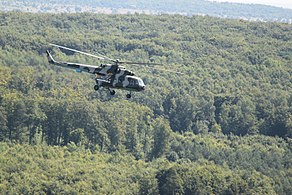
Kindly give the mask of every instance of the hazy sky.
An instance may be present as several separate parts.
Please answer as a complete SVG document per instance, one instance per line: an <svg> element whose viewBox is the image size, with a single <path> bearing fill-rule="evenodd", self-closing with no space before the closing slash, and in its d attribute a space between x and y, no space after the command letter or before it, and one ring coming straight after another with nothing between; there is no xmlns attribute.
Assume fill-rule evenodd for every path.
<svg viewBox="0 0 292 195"><path fill-rule="evenodd" d="M269 5L280 7L292 9L292 0L212 0L210 1L227 2L244 3L262 4Z"/></svg>

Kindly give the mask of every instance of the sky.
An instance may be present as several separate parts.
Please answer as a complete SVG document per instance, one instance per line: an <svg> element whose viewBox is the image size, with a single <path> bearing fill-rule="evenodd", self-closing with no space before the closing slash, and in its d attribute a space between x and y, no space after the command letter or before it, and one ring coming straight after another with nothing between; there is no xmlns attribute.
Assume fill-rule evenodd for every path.
<svg viewBox="0 0 292 195"><path fill-rule="evenodd" d="M243 3L255 4L259 4L270 5L279 7L292 9L292 0L212 0L210 1L226 2Z"/></svg>

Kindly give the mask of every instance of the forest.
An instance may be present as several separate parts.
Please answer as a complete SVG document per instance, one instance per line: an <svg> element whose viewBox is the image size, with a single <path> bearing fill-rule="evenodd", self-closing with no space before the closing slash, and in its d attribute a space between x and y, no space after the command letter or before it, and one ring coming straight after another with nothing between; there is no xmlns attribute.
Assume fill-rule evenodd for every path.
<svg viewBox="0 0 292 195"><path fill-rule="evenodd" d="M105 9L103 8L110 9L107 11L114 13L122 13L126 10L130 13L136 11L140 13L144 11L146 13L157 14L174 13L192 16L193 15L206 15L225 18L234 18L241 19L243 18L248 20L273 21L292 23L292 9L271 6L258 4L231 3L229 2L219 2L208 0L179 0L181 1L173 0L125 0L121 1L113 0L85 0L81 1L77 0L58 0L60 1L52 0L5 0L0 3L3 7L0 6L0 10L12 11L13 10L20 10L26 12L54 12L52 13L61 12L94 12L99 13L102 11L95 8Z"/></svg>
<svg viewBox="0 0 292 195"><path fill-rule="evenodd" d="M289 194L292 190L292 147L292 76L292 24L268 22L264 23L239 20L223 19L206 16L159 15L155 16L139 14L129 15L109 15L84 13L74 14L38 14L15 12L0 12L0 194L137 194ZM104 62L85 56L52 48L48 43L54 43L94 54L98 52L112 58L130 61L155 62L164 64L156 69L148 66L125 66L142 78L146 86L146 90L140 93L134 93L130 101L125 98L126 91L119 91L112 97L107 90L94 91L94 75L79 73L50 65L44 52L49 49L57 60L99 65ZM179 71L185 74L176 74L167 70Z"/></svg>

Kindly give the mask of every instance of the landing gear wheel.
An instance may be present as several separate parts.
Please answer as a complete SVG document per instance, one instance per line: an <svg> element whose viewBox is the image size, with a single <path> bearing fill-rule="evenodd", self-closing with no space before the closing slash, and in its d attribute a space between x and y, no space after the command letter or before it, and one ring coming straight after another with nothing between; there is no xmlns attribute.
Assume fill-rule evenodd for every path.
<svg viewBox="0 0 292 195"><path fill-rule="evenodd" d="M99 86L97 85L95 85L94 88L95 91L99 90Z"/></svg>
<svg viewBox="0 0 292 195"><path fill-rule="evenodd" d="M110 91L110 95L115 95L115 90L111 90L113 91Z"/></svg>
<svg viewBox="0 0 292 195"><path fill-rule="evenodd" d="M131 94L127 94L126 96L128 100L129 99L131 98Z"/></svg>

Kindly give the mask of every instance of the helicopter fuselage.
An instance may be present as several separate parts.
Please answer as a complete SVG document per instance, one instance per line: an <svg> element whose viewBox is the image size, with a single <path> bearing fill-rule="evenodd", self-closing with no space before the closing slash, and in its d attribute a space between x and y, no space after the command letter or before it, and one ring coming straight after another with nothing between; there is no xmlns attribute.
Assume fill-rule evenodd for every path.
<svg viewBox="0 0 292 195"><path fill-rule="evenodd" d="M95 80L97 82L93 89L97 90L102 87L109 89L112 95L114 95L116 91L110 89L112 88L117 89L121 89L131 91L137 91L137 92L145 90L145 85L142 79L138 77L134 76L134 72L131 71L122 66L120 66L117 64L102 64L99 66L67 62L55 61L51 55L49 51L47 51L48 62L57 66L73 69L77 72L84 72L94 74L97 76ZM131 96L129 93L127 96L129 99Z"/></svg>
<svg viewBox="0 0 292 195"><path fill-rule="evenodd" d="M145 90L145 85L142 79L138 77L126 75L122 75L118 77L114 77L111 79L107 80L96 78L96 83L99 87L110 88L121 89L131 91L137 91L137 92Z"/></svg>

